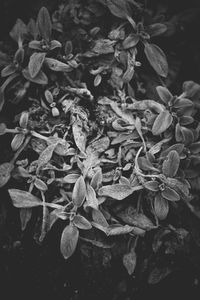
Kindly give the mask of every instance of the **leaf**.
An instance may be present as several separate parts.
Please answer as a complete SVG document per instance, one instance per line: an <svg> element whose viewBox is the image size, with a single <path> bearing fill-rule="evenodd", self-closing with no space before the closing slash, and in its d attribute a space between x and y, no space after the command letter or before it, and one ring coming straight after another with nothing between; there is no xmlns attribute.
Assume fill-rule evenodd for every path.
<svg viewBox="0 0 200 300"><path fill-rule="evenodd" d="M180 199L180 197L178 193L173 189L169 187L167 187L164 189L165 190L161 192L162 197L163 197L168 200L171 201L179 201Z"/></svg>
<svg viewBox="0 0 200 300"><path fill-rule="evenodd" d="M86 195L86 188L85 181L83 177L84 176L80 176L77 180L74 186L72 194L72 200L75 206L76 205L78 207L82 206L83 203L85 199Z"/></svg>
<svg viewBox="0 0 200 300"><path fill-rule="evenodd" d="M0 135L4 135L6 132L7 127L5 123L0 123Z"/></svg>
<svg viewBox="0 0 200 300"><path fill-rule="evenodd" d="M120 184L112 184L114 185L109 185L101 187L98 192L99 196L107 196L112 198L116 200L122 200L126 198L130 195L135 191L139 190L143 187L139 186L138 186L134 188L130 187L130 185Z"/></svg>
<svg viewBox="0 0 200 300"><path fill-rule="evenodd" d="M48 67L50 69L53 71L58 72L70 72L74 69L72 67L65 63L59 61L59 60L51 58L45 58L45 63Z"/></svg>
<svg viewBox="0 0 200 300"><path fill-rule="evenodd" d="M127 225L122 226L121 224L117 225L119 224L113 224L115 225L111 225L107 228L106 233L107 236L111 236L122 235L127 234L133 231L134 229L134 227Z"/></svg>
<svg viewBox="0 0 200 300"><path fill-rule="evenodd" d="M38 29L41 37L48 41L51 37L52 28L52 24L49 13L47 9L48 8L42 7L39 12L38 14L37 23Z"/></svg>
<svg viewBox="0 0 200 300"><path fill-rule="evenodd" d="M65 49L65 56L67 57L72 53L73 47L73 46L71 41L66 41L64 51Z"/></svg>
<svg viewBox="0 0 200 300"><path fill-rule="evenodd" d="M160 196L160 194L156 194L154 201L154 206L155 214L160 220L164 220L167 216L169 211L169 205L167 200Z"/></svg>
<svg viewBox="0 0 200 300"><path fill-rule="evenodd" d="M7 162L6 162L0 165L0 188L4 186L9 180L11 176L11 173L14 168L14 167L13 163Z"/></svg>
<svg viewBox="0 0 200 300"><path fill-rule="evenodd" d="M156 118L153 125L152 130L153 135L159 135L164 132L169 128L173 121L173 117L172 116L168 110L163 110L165 111L160 112L158 116Z"/></svg>
<svg viewBox="0 0 200 300"><path fill-rule="evenodd" d="M98 209L98 201L96 195L96 193L92 186L88 184L87 186L86 193L86 200L87 206L95 209Z"/></svg>
<svg viewBox="0 0 200 300"><path fill-rule="evenodd" d="M168 104L170 100L174 99L173 98L173 96L167 88L162 86L157 86L156 89L159 96L162 101L166 104Z"/></svg>
<svg viewBox="0 0 200 300"><path fill-rule="evenodd" d="M46 53L33 53L30 58L28 66L30 76L33 78L37 76L41 69L46 55Z"/></svg>
<svg viewBox="0 0 200 300"><path fill-rule="evenodd" d="M157 181L148 181L144 183L143 186L147 189L151 191L154 191L155 192L159 190L159 185Z"/></svg>
<svg viewBox="0 0 200 300"><path fill-rule="evenodd" d="M53 154L54 150L57 145L57 143L53 143L55 144L51 144L42 151L38 159L38 168L42 168L41 167L49 162Z"/></svg>
<svg viewBox="0 0 200 300"><path fill-rule="evenodd" d="M193 102L191 100L184 98L179 98L175 100L173 104L173 107L177 109L182 108L189 107L193 106Z"/></svg>
<svg viewBox="0 0 200 300"><path fill-rule="evenodd" d="M87 230L91 229L92 227L91 223L84 217L80 215L76 215L73 220L73 224L80 229Z"/></svg>
<svg viewBox="0 0 200 300"><path fill-rule="evenodd" d="M122 45L125 50L136 46L139 41L139 36L136 34L132 33L128 35L124 40L122 44Z"/></svg>
<svg viewBox="0 0 200 300"><path fill-rule="evenodd" d="M96 87L100 85L98 84L100 84L102 80L102 76L99 74L98 73L95 77L94 82L94 86Z"/></svg>
<svg viewBox="0 0 200 300"><path fill-rule="evenodd" d="M9 65L2 69L1 74L2 77L6 77L16 72L16 66L13 64L9 64Z"/></svg>
<svg viewBox="0 0 200 300"><path fill-rule="evenodd" d="M102 212L98 209L93 209L92 212L92 218L94 222L104 227L108 227L109 225L107 221Z"/></svg>
<svg viewBox="0 0 200 300"><path fill-rule="evenodd" d="M20 47L22 46L22 42L24 37L27 33L27 28L25 24L21 19L17 19L16 23L10 32L10 35L12 39L18 43Z"/></svg>
<svg viewBox="0 0 200 300"><path fill-rule="evenodd" d="M145 43L145 46L144 51L147 58L149 62L154 69L158 74L159 75L163 77L167 77L168 73L168 65L166 57L164 53L158 46L153 44Z"/></svg>
<svg viewBox="0 0 200 300"><path fill-rule="evenodd" d="M78 242L79 234L79 230L72 224L68 224L70 225L66 226L62 233L60 245L60 249L62 254L65 259L68 259L74 252L76 248Z"/></svg>
<svg viewBox="0 0 200 300"><path fill-rule="evenodd" d="M152 24L148 26L145 28L147 33L152 37L160 35L166 32L167 30L167 26L165 24L159 23L156 23Z"/></svg>
<svg viewBox="0 0 200 300"><path fill-rule="evenodd" d="M76 142L76 145L80 151L84 153L85 152L86 140L86 134L83 130L82 125L82 123L78 121L75 121L72 126L72 128L75 144Z"/></svg>
<svg viewBox="0 0 200 300"><path fill-rule="evenodd" d="M80 174L70 174L66 175L63 179L63 182L68 183L75 183L80 176Z"/></svg>
<svg viewBox="0 0 200 300"><path fill-rule="evenodd" d="M41 191L45 192L46 190L47 192L48 188L45 182L38 178L37 177L34 183L35 187Z"/></svg>
<svg viewBox="0 0 200 300"><path fill-rule="evenodd" d="M179 168L180 162L180 158L178 152L174 150L173 150L169 152L166 159L163 163L162 168L163 174L168 177L174 177L176 174Z"/></svg>
<svg viewBox="0 0 200 300"><path fill-rule="evenodd" d="M91 187L95 190L98 190L100 186L100 185L102 182L102 171L100 168L94 175L91 180L91 184L90 182Z"/></svg>
<svg viewBox="0 0 200 300"><path fill-rule="evenodd" d="M33 195L29 192L17 189L9 189L8 191L10 196L12 200L13 205L18 208L28 208L40 206L42 205L42 201L40 199Z"/></svg>
<svg viewBox="0 0 200 300"><path fill-rule="evenodd" d="M134 272L136 266L137 258L135 251L132 248L130 252L123 255L123 264L125 267L129 275L132 275Z"/></svg>
<svg viewBox="0 0 200 300"><path fill-rule="evenodd" d="M48 84L48 79L45 73L41 70L39 72L33 79L29 73L29 71L27 67L26 69L23 70L22 73L26 80L27 79L29 81L39 84L44 85Z"/></svg>
<svg viewBox="0 0 200 300"><path fill-rule="evenodd" d="M151 272L149 275L148 279L148 283L151 284L156 284L158 283L168 275L170 274L172 270L171 269L167 267L159 268L155 267Z"/></svg>
<svg viewBox="0 0 200 300"><path fill-rule="evenodd" d="M21 226L21 230L24 231L26 229L27 225L31 218L32 214L32 209L30 208L21 208L20 211L20 216Z"/></svg>
<svg viewBox="0 0 200 300"><path fill-rule="evenodd" d="M11 147L13 151L17 151L23 143L25 138L25 135L21 133L17 134L16 134L13 139L11 143Z"/></svg>

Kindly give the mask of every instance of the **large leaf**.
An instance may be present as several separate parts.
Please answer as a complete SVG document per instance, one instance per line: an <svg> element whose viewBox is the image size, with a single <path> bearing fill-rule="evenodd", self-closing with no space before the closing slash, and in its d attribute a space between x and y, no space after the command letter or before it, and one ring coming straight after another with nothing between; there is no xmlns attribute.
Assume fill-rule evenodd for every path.
<svg viewBox="0 0 200 300"><path fill-rule="evenodd" d="M78 241L79 236L79 232L77 228L72 224L68 224L70 225L66 226L62 233L60 245L60 249L62 254L65 259L68 259L74 252L76 248Z"/></svg>
<svg viewBox="0 0 200 300"><path fill-rule="evenodd" d="M38 29L41 36L43 38L46 40L49 40L51 36L52 29L52 25L49 13L47 9L48 8L42 7L39 12L38 14L37 23Z"/></svg>
<svg viewBox="0 0 200 300"><path fill-rule="evenodd" d="M78 207L82 206L83 203L85 199L86 195L86 188L85 181L83 177L84 176L80 176L76 182L74 186L72 196L72 200L75 206L76 205Z"/></svg>
<svg viewBox="0 0 200 300"><path fill-rule="evenodd" d="M107 196L112 198L116 200L122 200L126 198L130 195L135 191L139 190L143 187L139 186L138 186L134 188L133 188L129 185L121 184L115 184L111 185L103 186L103 187L99 189L98 194L101 196Z"/></svg>
<svg viewBox="0 0 200 300"><path fill-rule="evenodd" d="M167 77L168 73L168 65L166 57L163 51L156 45L148 43L145 43L145 46L144 51L147 58L149 62L154 69L158 74L159 75L163 77Z"/></svg>
<svg viewBox="0 0 200 300"><path fill-rule="evenodd" d="M153 135L159 135L167 130L170 126L172 124L173 118L169 111L167 110L165 110L161 112L156 118L153 125L152 130Z"/></svg>
<svg viewBox="0 0 200 300"><path fill-rule="evenodd" d="M33 53L30 58L29 65L28 64L29 73L32 78L36 77L41 69L45 58L46 53Z"/></svg>
<svg viewBox="0 0 200 300"><path fill-rule="evenodd" d="M29 192L17 189L9 189L9 193L12 200L13 205L18 208L28 208L40 206L42 205L42 201L40 199L33 195Z"/></svg>

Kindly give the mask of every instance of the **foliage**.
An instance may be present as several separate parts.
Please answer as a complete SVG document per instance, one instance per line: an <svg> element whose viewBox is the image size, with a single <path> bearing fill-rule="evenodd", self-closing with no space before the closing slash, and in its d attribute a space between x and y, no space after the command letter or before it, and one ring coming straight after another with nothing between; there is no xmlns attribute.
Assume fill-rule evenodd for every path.
<svg viewBox="0 0 200 300"><path fill-rule="evenodd" d="M198 168L200 148L199 131L199 105L200 85L191 81L184 82L180 93L173 95L167 87L169 69L166 54L156 43L155 36L165 35L170 30L166 21L158 22L151 15L144 11L139 1L97 0L84 4L80 1L69 1L61 6L52 18L46 8L41 8L36 21L32 19L27 25L19 19L10 33L11 37L16 43L11 55L0 53L2 58L0 105L2 111L12 104L14 108L20 101L23 108L17 113L10 127L3 123L0 126L0 135L12 135L11 148L14 154L12 160L0 165L0 188L8 184L8 191L14 206L20 209L21 228L25 231L35 208L38 207L37 216L40 227L39 242L43 241L46 235L58 220L63 220L63 231L61 236L60 249L64 258L68 259L75 251L79 242L88 241L103 248L107 246L107 235L117 245L123 241L117 236L121 235L126 248L121 254L123 263L129 274L133 274L137 265L138 245L149 231L156 232L153 249L156 253L164 235L180 235L184 239L187 234L186 230L172 227L168 221L171 214L178 212L181 207L185 206L196 215L200 216L198 208L193 200L196 199L195 189L199 189L199 172ZM147 68L160 82L154 90L155 99L146 99L145 90L142 94L138 91ZM170 272L169 266L161 270L156 267L150 273L148 281L154 284ZM99 26L107 15L111 16L106 29ZM89 230L95 235L93 241L87 236ZM98 232L103 232L103 237L98 241Z"/></svg>

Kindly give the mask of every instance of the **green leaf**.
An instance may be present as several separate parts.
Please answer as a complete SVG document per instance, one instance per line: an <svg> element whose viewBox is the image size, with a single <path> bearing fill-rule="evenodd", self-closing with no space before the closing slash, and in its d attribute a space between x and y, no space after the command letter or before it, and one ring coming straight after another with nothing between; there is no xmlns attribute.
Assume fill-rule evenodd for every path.
<svg viewBox="0 0 200 300"><path fill-rule="evenodd" d="M24 37L27 33L27 28L25 24L21 19L17 19L16 23L10 32L10 35L12 39L18 43L20 47L22 46L22 42L24 38Z"/></svg>
<svg viewBox="0 0 200 300"><path fill-rule="evenodd" d="M137 258L135 251L132 248L130 252L123 255L123 264L125 267L129 275L132 275L134 272L136 266Z"/></svg>
<svg viewBox="0 0 200 300"><path fill-rule="evenodd" d="M157 86L156 89L159 96L162 101L166 104L168 104L170 100L174 99L173 98L173 96L167 88L162 86Z"/></svg>
<svg viewBox="0 0 200 300"><path fill-rule="evenodd" d="M12 200L13 205L18 208L28 208L40 206L42 205L42 201L40 199L33 195L29 192L17 189L9 189L8 191L10 196Z"/></svg>
<svg viewBox="0 0 200 300"><path fill-rule="evenodd" d="M92 218L94 222L106 228L107 227L110 225L108 223L102 212L98 209L93 209L92 212Z"/></svg>
<svg viewBox="0 0 200 300"><path fill-rule="evenodd" d="M180 197L178 193L173 189L169 187L167 187L164 189L165 190L161 192L162 197L170 201L179 201L180 199Z"/></svg>
<svg viewBox="0 0 200 300"><path fill-rule="evenodd" d="M1 74L2 77L6 77L16 72L16 66L13 64L9 64L9 65L2 69Z"/></svg>
<svg viewBox="0 0 200 300"><path fill-rule="evenodd" d="M163 174L168 177L174 177L176 174L178 170L180 163L180 158L178 152L174 150L173 150L169 152L166 159L163 163L162 168Z"/></svg>
<svg viewBox="0 0 200 300"><path fill-rule="evenodd" d="M39 168L48 163L50 160L53 154L54 150L57 145L57 143L53 144L51 144L42 151L38 159L38 168Z"/></svg>
<svg viewBox="0 0 200 300"><path fill-rule="evenodd" d="M0 123L0 135L4 135L6 132L7 127L5 123Z"/></svg>
<svg viewBox="0 0 200 300"><path fill-rule="evenodd" d="M33 78L37 76L41 69L46 55L46 53L33 53L30 58L30 60L28 66L30 76Z"/></svg>
<svg viewBox="0 0 200 300"><path fill-rule="evenodd" d="M122 45L124 49L128 49L136 46L139 41L139 36L136 34L132 33L128 35L124 40L122 44Z"/></svg>
<svg viewBox="0 0 200 300"><path fill-rule="evenodd" d="M149 62L154 69L158 74L159 75L163 77L167 77L168 73L168 65L166 57L164 53L158 46L153 44L145 43L145 46L144 51L147 58Z"/></svg>
<svg viewBox="0 0 200 300"><path fill-rule="evenodd" d="M88 184L86 190L86 198L87 206L95 209L98 209L98 201L96 195L96 193L92 186Z"/></svg>
<svg viewBox="0 0 200 300"><path fill-rule="evenodd" d="M80 215L76 215L73 220L73 224L80 229L84 230L88 230L92 228L92 226L90 222L84 217Z"/></svg>
<svg viewBox="0 0 200 300"><path fill-rule="evenodd" d="M62 233L60 245L60 249L62 254L65 259L68 259L74 252L77 246L79 235L79 230L72 224L68 224L70 225L66 226Z"/></svg>
<svg viewBox="0 0 200 300"><path fill-rule="evenodd" d="M75 174L77 173L73 174L74 173L70 174L69 174L64 177L63 180L65 183L75 183L78 179L80 176L80 174Z"/></svg>
<svg viewBox="0 0 200 300"><path fill-rule="evenodd" d="M14 167L13 163L7 162L6 162L0 165L0 188L4 186L9 180L11 176L11 173L14 168Z"/></svg>
<svg viewBox="0 0 200 300"><path fill-rule="evenodd" d="M152 24L146 27L145 29L148 34L152 37L160 35L166 32L167 28L168 27L164 24L160 23L156 23Z"/></svg>
<svg viewBox="0 0 200 300"><path fill-rule="evenodd" d="M134 192L134 191L139 190L143 187L139 186L138 186L134 188L130 187L130 185L118 184L112 184L114 185L109 185L101 187L98 192L99 196L107 196L112 198L116 200L122 200L126 198Z"/></svg>
<svg viewBox="0 0 200 300"><path fill-rule="evenodd" d="M82 206L83 203L85 199L86 195L86 188L85 181L83 177L84 176L80 176L77 180L74 186L72 194L72 200L75 206L76 205L78 207Z"/></svg>
<svg viewBox="0 0 200 300"><path fill-rule="evenodd" d="M175 100L173 104L173 107L177 109L182 108L189 107L193 106L193 102L191 100L184 98L179 98Z"/></svg>
<svg viewBox="0 0 200 300"><path fill-rule="evenodd" d="M161 112L160 113L156 118L153 125L152 130L153 135L159 135L164 132L169 128L173 121L173 117L172 116L168 110L165 110Z"/></svg>
<svg viewBox="0 0 200 300"><path fill-rule="evenodd" d="M41 37L46 40L48 41L51 37L52 29L52 24L50 16L48 11L47 8L43 7L42 7L39 12L38 14L37 23L38 29Z"/></svg>
<svg viewBox="0 0 200 300"><path fill-rule="evenodd" d="M22 112L19 123L21 128L25 129L26 128L27 128L29 116L29 113L27 112Z"/></svg>
<svg viewBox="0 0 200 300"><path fill-rule="evenodd" d="M169 206L168 201L159 194L158 193L155 197L154 202L154 208L155 214L160 220L164 220L167 216L169 211Z"/></svg>
<svg viewBox="0 0 200 300"><path fill-rule="evenodd" d="M95 190L98 190L102 182L102 171L100 168L94 175L91 180L91 184L90 182L91 187Z"/></svg>

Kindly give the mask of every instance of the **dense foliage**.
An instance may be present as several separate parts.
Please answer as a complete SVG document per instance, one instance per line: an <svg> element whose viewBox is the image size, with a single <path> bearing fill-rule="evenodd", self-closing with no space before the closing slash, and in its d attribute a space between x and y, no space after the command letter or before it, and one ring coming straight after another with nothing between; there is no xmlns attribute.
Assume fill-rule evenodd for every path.
<svg viewBox="0 0 200 300"><path fill-rule="evenodd" d="M0 51L1 74L0 107L2 112L12 110L12 123L0 123L0 134L9 136L12 154L12 158L0 165L0 187L8 186L8 191L13 205L19 209L21 229L24 233L30 221L34 217L35 240L41 242L59 219L63 221L63 230L60 239L60 250L64 258L68 259L74 252L78 244L87 243L103 249L109 249L111 256L120 257L129 274L137 273L148 272L148 283L156 283L173 271L173 263L143 260L146 247L151 247L156 257L172 256L186 245L190 235L181 218L181 212L186 208L199 218L200 214L199 197L200 130L199 115L200 85L192 81L183 82L181 91L171 92L170 87L176 79L179 67L173 56L162 48L163 40L172 36L177 29L177 21L166 19L164 7L156 12L145 6L142 1L126 0L112 0L80 1L66 1L51 17L46 7L41 8L36 20L32 19L27 25L19 18L10 33L12 41ZM152 245L143 244L144 237L150 230L154 236Z"/></svg>

